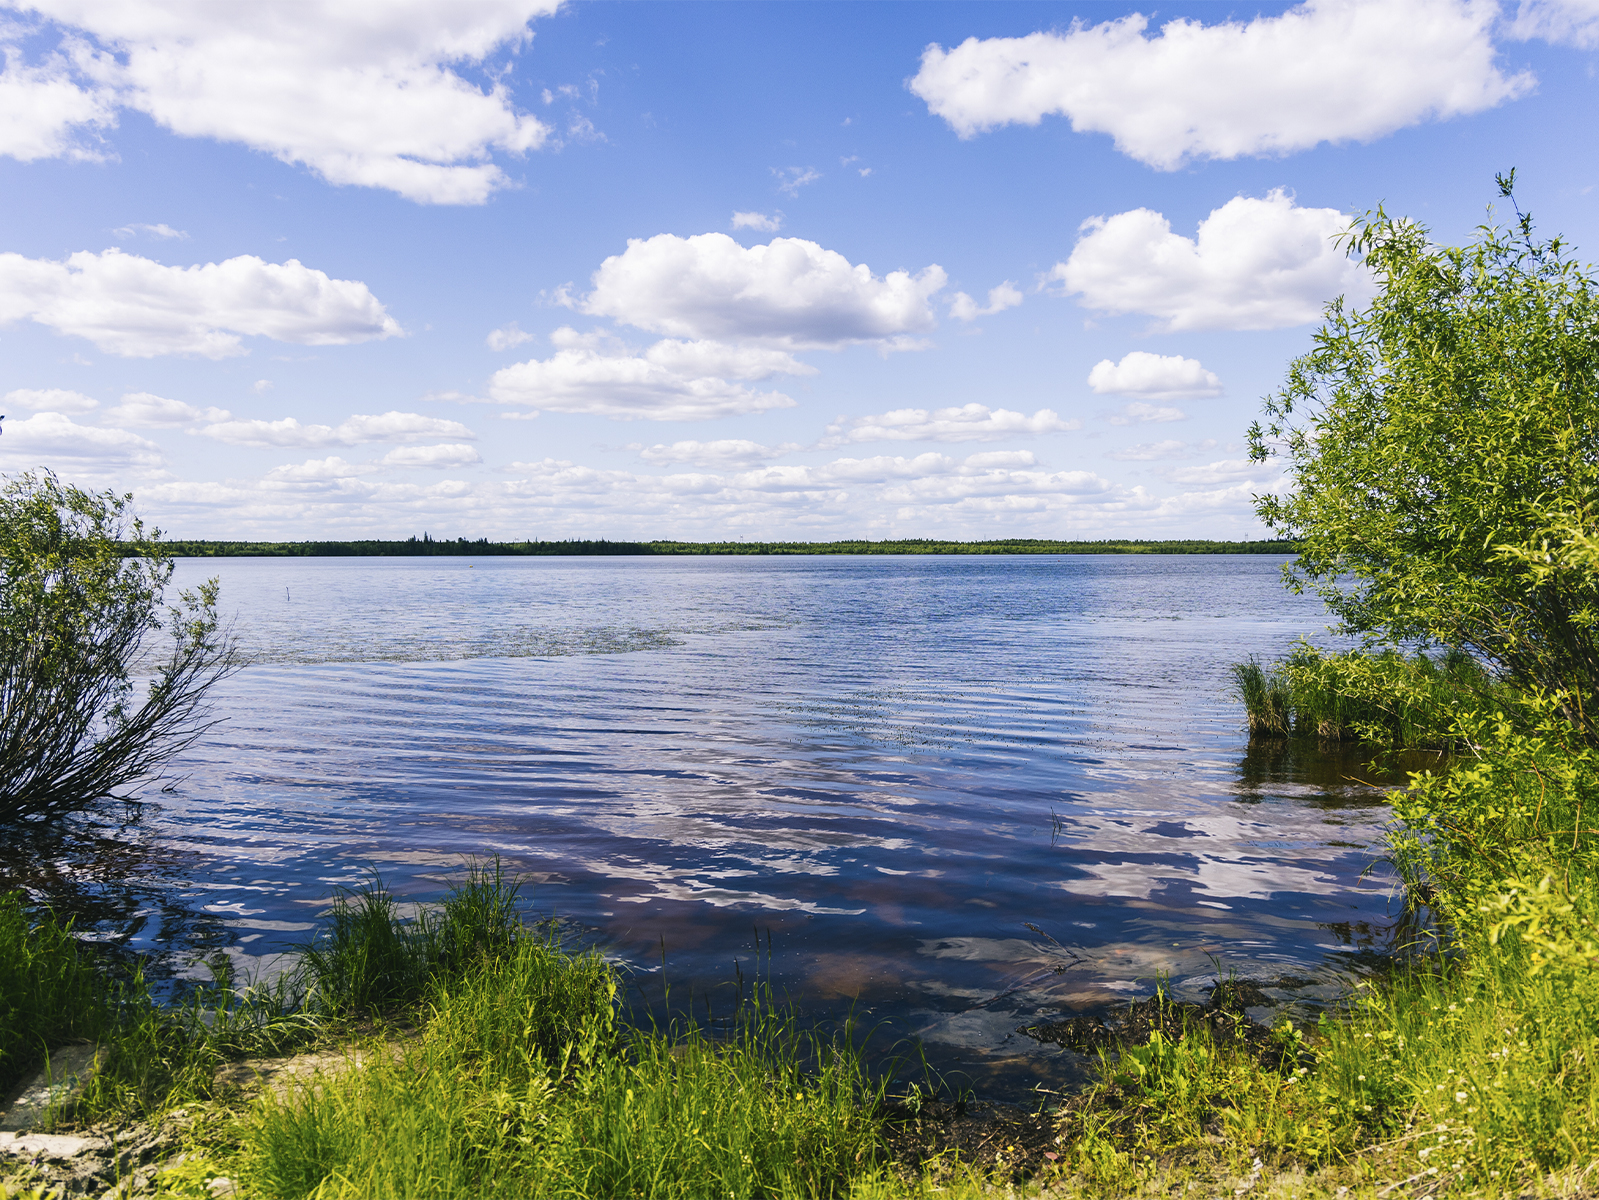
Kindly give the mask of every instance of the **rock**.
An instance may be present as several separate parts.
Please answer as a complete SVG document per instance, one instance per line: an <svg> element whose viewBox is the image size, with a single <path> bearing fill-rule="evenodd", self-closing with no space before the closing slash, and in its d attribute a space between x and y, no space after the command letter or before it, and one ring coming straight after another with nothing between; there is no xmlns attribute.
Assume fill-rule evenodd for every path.
<svg viewBox="0 0 1599 1200"><path fill-rule="evenodd" d="M110 1144L101 1138L48 1134L21 1134L10 1132L0 1132L0 1154L22 1158L34 1162L61 1162L92 1151L104 1151Z"/></svg>
<svg viewBox="0 0 1599 1200"><path fill-rule="evenodd" d="M0 1183L54 1189L54 1194L66 1197L99 1196L121 1199L147 1193L157 1173L171 1164L179 1142L177 1121L154 1126L142 1123L91 1128L81 1135L25 1134L0 1133Z"/></svg>
<svg viewBox="0 0 1599 1200"><path fill-rule="evenodd" d="M22 1084L7 1100L0 1121L0 1133L24 1133L34 1130L49 1120L58 1120L71 1114L87 1085L105 1062L107 1055L105 1048L90 1044L78 1044L62 1047L55 1051L41 1070Z"/></svg>

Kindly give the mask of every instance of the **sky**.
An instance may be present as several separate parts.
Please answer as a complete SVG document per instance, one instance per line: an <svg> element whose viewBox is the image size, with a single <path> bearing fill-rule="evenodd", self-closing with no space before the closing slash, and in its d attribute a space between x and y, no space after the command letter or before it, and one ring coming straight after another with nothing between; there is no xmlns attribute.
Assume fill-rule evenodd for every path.
<svg viewBox="0 0 1599 1200"><path fill-rule="evenodd" d="M1496 172L1517 169L1517 199L1541 230L1599 257L1599 0L1313 0L1307 4L563 3L558 0L312 0L254 4L172 0L50 0L0 8L0 474L47 468L79 486L131 494L146 519L178 538L687 539L1260 537L1251 498L1285 486L1276 466L1246 461L1244 430L1314 338L1326 302L1369 300L1373 281L1337 240L1354 217L1381 205L1457 245L1489 217Z"/></svg>

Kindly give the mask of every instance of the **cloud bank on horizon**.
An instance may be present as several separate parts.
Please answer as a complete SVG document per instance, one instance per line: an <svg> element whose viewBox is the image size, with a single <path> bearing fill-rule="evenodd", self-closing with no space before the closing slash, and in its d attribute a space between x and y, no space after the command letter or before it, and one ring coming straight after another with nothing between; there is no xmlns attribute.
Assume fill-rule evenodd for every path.
<svg viewBox="0 0 1599 1200"><path fill-rule="evenodd" d="M0 5L0 177L16 209L0 243L1 472L46 467L91 485L131 490L164 528L186 536L407 535L420 529L493 537L1257 536L1250 499L1284 483L1240 455L1243 428L1334 299L1360 305L1376 284L1340 240L1356 214L1381 202L1428 222L1443 241L1468 238L1497 171L1516 164L1572 241L1598 225L1586 162L1569 144L1594 103L1585 82L1599 47L1599 7L1589 0L1312 0L1222 20L1205 4L1088 18L1072 3L1008 11L945 3L837 12L804 5L717 10L714 40L700 9L601 6L548 0L227 6L168 0L43 0ZM785 46L754 74L731 61L737 46Z"/></svg>

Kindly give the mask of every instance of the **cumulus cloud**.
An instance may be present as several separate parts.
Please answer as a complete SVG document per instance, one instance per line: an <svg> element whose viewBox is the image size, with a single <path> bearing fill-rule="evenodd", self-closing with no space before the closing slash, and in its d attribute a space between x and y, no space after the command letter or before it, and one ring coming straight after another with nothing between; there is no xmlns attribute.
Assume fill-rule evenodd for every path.
<svg viewBox="0 0 1599 1200"><path fill-rule="evenodd" d="M382 442L404 443L447 437L475 439L476 434L458 422L409 413L391 411L380 415L355 415L335 426L315 424L303 425L292 417L271 421L256 419L223 421L205 426L199 432L205 436L228 444L248 446L300 447L307 448L336 445L351 446Z"/></svg>
<svg viewBox="0 0 1599 1200"><path fill-rule="evenodd" d="M675 337L764 341L790 349L831 348L860 343L892 344L895 339L931 330L937 322L929 299L946 284L946 273L937 265L928 266L914 276L903 269L878 278L865 264L853 265L842 255L807 240L783 237L747 249L722 232L683 238L669 234L630 240L625 253L607 258L593 276L593 290L579 305L589 315L610 317L645 330Z"/></svg>
<svg viewBox="0 0 1599 1200"><path fill-rule="evenodd" d="M1198 360L1175 356L1162 356L1142 351L1127 353L1118 363L1106 358L1092 368L1087 380L1094 393L1136 396L1151 400L1212 397L1221 394L1219 377L1204 368Z"/></svg>
<svg viewBox="0 0 1599 1200"><path fill-rule="evenodd" d="M741 229L751 229L761 232L775 233L780 229L782 222L782 213L777 213L770 216L759 212L734 211L732 218L732 228L736 230Z"/></svg>
<svg viewBox="0 0 1599 1200"><path fill-rule="evenodd" d="M1081 421L1061 419L1052 409L1039 409L1032 416L1003 408L991 409L982 404L971 403L963 406L932 410L904 408L877 415L848 418L842 417L828 426L821 445L826 447L885 440L921 440L951 443L956 442L998 440L1014 436L1072 431L1081 428Z"/></svg>
<svg viewBox="0 0 1599 1200"><path fill-rule="evenodd" d="M1191 159L1289 154L1327 142L1370 141L1414 124L1480 112L1526 93L1535 85L1530 73L1506 76L1497 66L1491 32L1498 13L1494 0L1311 0L1278 16L1208 25L1186 18L1172 20L1150 37L1148 18L1138 13L1100 24L1010 38L969 39L952 50L930 44L909 87L963 138L1009 123L1036 125L1045 115L1065 115L1077 133L1109 133L1120 151L1157 169L1174 170Z"/></svg>
<svg viewBox="0 0 1599 1200"><path fill-rule="evenodd" d="M491 377L489 391L494 400L552 411L591 414L623 419L698 420L794 406L794 399L782 393L756 391L743 384L777 375L806 375L816 371L782 350L757 346L739 346L708 340L661 340L637 355L615 337L603 333L583 335L565 326L551 335L558 352L548 360L531 360L502 369Z"/></svg>
<svg viewBox="0 0 1599 1200"><path fill-rule="evenodd" d="M1155 494L1144 486L1126 487L1090 471L1056 471L1025 451L987 451L962 457L938 453L845 458L801 467L766 466L650 471L599 469L559 459L515 463L501 472L426 482L387 478L395 469L376 462L351 463L337 456L279 468L258 482L148 481L138 488L143 510L166 526L224 521L228 527L262 538L373 526L454 528L494 537L523 537L530 521L554 536L648 538L669 530L672 536L717 538L737 531L763 537L845 537L862 533L978 537L1037 530L1037 536L1108 536L1125 532L1146 536L1259 536L1250 497L1263 486L1251 481Z"/></svg>
<svg viewBox="0 0 1599 1200"><path fill-rule="evenodd" d="M1278 475L1280 471L1246 459L1216 461L1207 465L1172 469L1167 476L1175 482L1204 485L1230 484L1248 480L1262 480Z"/></svg>
<svg viewBox="0 0 1599 1200"><path fill-rule="evenodd" d="M503 351L535 339L534 335L520 329L518 323L513 322L490 332L485 340L490 350Z"/></svg>
<svg viewBox="0 0 1599 1200"><path fill-rule="evenodd" d="M28 64L17 42L27 30L14 25L0 28L0 56L5 60L0 75L0 154L25 162L53 158L97 161L105 157L99 133L116 124L116 104L110 92L85 79L68 54L59 49L48 55L42 63Z"/></svg>
<svg viewBox="0 0 1599 1200"><path fill-rule="evenodd" d="M1570 45L1582 49L1599 48L1599 0L1521 0L1509 29L1510 36L1522 39L1538 38L1554 44Z"/></svg>
<svg viewBox="0 0 1599 1200"><path fill-rule="evenodd" d="M287 464L271 469L264 478L270 482L299 483L322 483L355 477L375 472L382 469L378 464L372 462L356 464L350 463L337 455L326 458L309 460L299 464Z"/></svg>
<svg viewBox="0 0 1599 1200"><path fill-rule="evenodd" d="M770 447L745 439L721 439L706 442L687 440L647 447L634 446L642 460L655 465L687 464L723 470L746 468L785 455L801 448L793 443Z"/></svg>
<svg viewBox="0 0 1599 1200"><path fill-rule="evenodd" d="M380 461L382 465L392 467L414 467L445 468L479 464L482 460L475 447L462 443L446 444L402 446L388 452Z"/></svg>
<svg viewBox="0 0 1599 1200"><path fill-rule="evenodd" d="M0 443L0 462L10 467L30 469L43 466L63 471L86 471L97 474L124 468L154 468L162 465L162 453L157 445L133 433L123 430L78 424L61 412L41 411L23 421L7 421Z"/></svg>
<svg viewBox="0 0 1599 1200"><path fill-rule="evenodd" d="M460 68L488 68L489 55L527 42L529 20L554 11L560 0L481 0L472 4L354 5L333 0L306 0L293 6L192 4L179 0L34 0L31 7L70 30L59 51L29 67L10 54L0 82L0 113L25 114L1 126L0 149L22 159L88 152L74 133L112 124L117 106L140 110L176 134L235 142L309 168L331 183L384 188L423 203L476 204L511 181L490 156L494 150L520 155L545 143L550 128L514 106L508 86L489 69L469 79Z"/></svg>
<svg viewBox="0 0 1599 1200"><path fill-rule="evenodd" d="M166 398L150 393L126 393L117 405L106 411L101 418L101 424L123 427L144 428L176 427L200 421L220 422L228 420L231 415L228 411L213 407L200 409L178 400Z"/></svg>
<svg viewBox="0 0 1599 1200"><path fill-rule="evenodd" d="M20 407L38 411L52 411L60 413L84 413L99 406L96 400L79 392L62 389L16 389L4 394L4 404L10 408Z"/></svg>
<svg viewBox="0 0 1599 1200"><path fill-rule="evenodd" d="M1300 208L1286 192L1274 189L1265 199L1237 197L1209 213L1192 239L1176 234L1164 215L1144 208L1084 221L1070 258L1054 267L1047 277L1090 308L1112 314L1139 313L1154 316L1163 330L1261 330L1287 327L1317 320L1325 303L1342 293L1358 301L1371 294L1370 272L1340 251L1334 240L1350 223L1336 208Z"/></svg>
<svg viewBox="0 0 1599 1200"><path fill-rule="evenodd" d="M1174 407L1153 405L1141 402L1128 403L1122 410L1105 415L1105 419L1111 424L1120 426L1136 424L1172 422L1187 419L1187 414L1180 409Z"/></svg>
<svg viewBox="0 0 1599 1200"><path fill-rule="evenodd" d="M982 316L993 315L1012 307L1019 306L1024 300L1023 294L1008 280L989 290L987 307L980 307L966 292L957 292L952 299L949 313L953 318L968 322Z"/></svg>
<svg viewBox="0 0 1599 1200"><path fill-rule="evenodd" d="M397 335L403 331L362 282L334 279L293 259L277 265L249 255L187 268L169 266L113 248L98 254L82 250L63 261L27 258L17 253L0 253L0 327L26 318L65 334L87 338L103 352L129 357L189 354L215 359L246 353L241 336L260 336L302 345L346 344Z"/></svg>

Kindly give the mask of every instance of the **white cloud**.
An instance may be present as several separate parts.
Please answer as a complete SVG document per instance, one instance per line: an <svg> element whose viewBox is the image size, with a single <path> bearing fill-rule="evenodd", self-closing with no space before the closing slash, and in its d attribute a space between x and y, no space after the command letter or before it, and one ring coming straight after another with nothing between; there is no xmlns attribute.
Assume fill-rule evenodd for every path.
<svg viewBox="0 0 1599 1200"><path fill-rule="evenodd" d="M911 89L964 138L1009 123L1036 125L1044 115L1065 115L1078 133L1109 133L1120 151L1157 169L1174 170L1190 159L1280 155L1309 149L1323 142L1370 141L1417 123L1479 112L1529 92L1535 82L1529 73L1507 76L1497 67L1490 33L1498 12L1494 0L1312 0L1281 15L1207 25L1187 18L1169 21L1155 37L1147 36L1148 18L1137 13L1090 27L1077 20L1068 30L1010 38L968 39L954 50L928 45Z"/></svg>
<svg viewBox="0 0 1599 1200"><path fill-rule="evenodd" d="M0 253L0 326L28 318L62 333L87 338L103 351L131 358L184 353L215 359L246 353L240 336L261 336L303 345L345 344L398 335L403 331L363 283L332 278L293 259L277 265L249 255L187 268L166 265L113 248L98 254L82 250L63 261L31 259L15 253Z"/></svg>
<svg viewBox="0 0 1599 1200"><path fill-rule="evenodd" d="M757 392L734 381L759 381L777 374L802 375L816 372L783 350L752 346L737 346L706 340L656 342L639 356L613 337L605 334L582 335L565 326L550 337L558 352L548 360L531 360L502 369L491 377L489 391L494 400L552 411L599 415L625 419L700 420L794 406L794 400L781 392Z"/></svg>
<svg viewBox="0 0 1599 1200"><path fill-rule="evenodd" d="M0 71L0 154L26 162L55 157L79 160L98 160L104 157L98 132L116 124L115 100L110 93L83 79L68 55L57 50L40 63L29 65L15 40L27 32L18 26L0 29L0 56L4 56L4 69Z"/></svg>
<svg viewBox="0 0 1599 1200"><path fill-rule="evenodd" d="M43 466L65 472L86 470L95 473L130 468L156 468L163 462L160 447L128 431L78 424L61 412L45 411L37 413L25 420L7 422L0 440L0 463L13 468L31 469Z"/></svg>
<svg viewBox="0 0 1599 1200"><path fill-rule="evenodd" d="M1521 0L1509 29L1510 36L1522 39L1538 38L1554 44L1567 44L1583 49L1599 48L1599 0Z"/></svg>
<svg viewBox="0 0 1599 1200"><path fill-rule="evenodd" d="M177 0L34 0L33 8L77 33L62 44L74 52L18 71L15 98L31 116L10 131L11 152L22 158L72 152L71 129L110 124L113 104L139 109L176 134L241 143L290 163L303 164L332 183L385 188L423 203L474 204L511 181L489 157L494 150L519 155L546 142L549 127L514 107L508 87L489 70L474 81L455 68L477 68L496 52L526 43L530 19L555 11L559 0L481 0L472 4L357 5L334 0L306 0L289 8L268 4L195 4ZM19 111L0 97L0 112ZM83 44L81 33L90 34L99 46Z"/></svg>
<svg viewBox="0 0 1599 1200"><path fill-rule="evenodd" d="M775 233L781 228L783 214L779 213L769 216L759 212L734 211L732 218L732 228L736 230L741 229L751 229L762 232Z"/></svg>
<svg viewBox="0 0 1599 1200"><path fill-rule="evenodd" d="M1024 298L1022 293L1008 280L989 290L987 307L979 308L974 300L966 292L957 292L951 300L950 314L953 318L964 321L971 321L980 316L993 315L1022 303Z"/></svg>
<svg viewBox="0 0 1599 1200"><path fill-rule="evenodd" d="M963 406L932 410L906 408L871 416L841 418L829 425L821 445L826 447L885 440L923 440L949 443L968 441L998 440L1014 436L1072 431L1081 428L1081 421L1061 419L1052 409L1039 409L1031 417L1020 412L973 403Z"/></svg>
<svg viewBox="0 0 1599 1200"><path fill-rule="evenodd" d="M160 239L185 240L189 239L189 234L185 231L175 229L163 223L153 225L147 224L132 224L118 228L112 231L116 236L125 238L143 235Z"/></svg>
<svg viewBox="0 0 1599 1200"><path fill-rule="evenodd" d="M822 178L821 174L809 167L789 167L787 168L772 168L772 174L779 179L778 190L796 197L799 189Z"/></svg>
<svg viewBox="0 0 1599 1200"><path fill-rule="evenodd" d="M480 463L482 459L475 448L464 443L402 446L387 453L380 461L382 465L392 467L413 467L446 468L470 465Z"/></svg>
<svg viewBox="0 0 1599 1200"><path fill-rule="evenodd" d="M747 249L726 234L708 233L686 238L668 234L629 241L626 252L606 259L593 275L593 290L579 305L586 314L611 317L646 330L676 337L759 340L793 349L832 348L854 343L889 343L897 337L928 331L937 323L928 299L946 284L946 272L934 264L913 275L902 269L877 278L865 264L853 265L842 255L800 238L779 238Z"/></svg>
<svg viewBox="0 0 1599 1200"><path fill-rule="evenodd" d="M1278 468L1241 459L1216 461L1204 466L1177 468L1170 471L1168 477L1178 483L1207 485L1230 484L1248 480L1262 480L1281 473Z"/></svg>
<svg viewBox="0 0 1599 1200"><path fill-rule="evenodd" d="M1123 356L1119 363L1108 359L1102 360L1092 368L1087 381L1094 393L1136 396L1151 400L1211 397L1221 394L1220 380L1214 373L1206 370L1198 360L1175 356L1162 356L1143 351L1134 351Z"/></svg>
<svg viewBox="0 0 1599 1200"><path fill-rule="evenodd" d="M687 464L716 469L734 469L747 468L800 449L799 445L791 443L776 447L769 447L746 439L721 439L707 442L687 440L647 447L635 447L641 459L655 465Z"/></svg>
<svg viewBox="0 0 1599 1200"><path fill-rule="evenodd" d="M336 426L302 425L292 416L273 422L259 419L223 421L206 426L199 431L203 435L228 444L250 446L302 447L307 448L336 445L351 446L371 443L423 441L440 437L476 438L470 429L457 422L410 413L392 411L379 415L354 415Z"/></svg>
<svg viewBox="0 0 1599 1200"><path fill-rule="evenodd" d="M199 421L222 422L229 420L231 414L225 410L211 407L202 410L180 401L142 392L125 394L117 405L106 411L101 418L101 424L123 427L152 428L181 426Z"/></svg>
<svg viewBox="0 0 1599 1200"><path fill-rule="evenodd" d="M375 472L382 469L377 463L352 464L337 455L322 459L308 460L300 464L284 465L274 468L267 473L265 479L270 482L305 483L319 483L351 478Z"/></svg>
<svg viewBox="0 0 1599 1200"><path fill-rule="evenodd" d="M262 395L271 390L273 386L272 380L264 379L258 379L252 386L251 390L258 395Z"/></svg>
<svg viewBox="0 0 1599 1200"><path fill-rule="evenodd" d="M520 329L518 323L514 321L490 332L485 340L489 348L497 352L506 350L535 339L534 335Z"/></svg>
<svg viewBox="0 0 1599 1200"><path fill-rule="evenodd" d="M1341 293L1357 301L1370 295L1371 283L1368 271L1339 250L1334 240L1350 222L1335 208L1299 208L1285 192L1276 189L1263 199L1236 197L1208 215L1193 240L1174 233L1165 216L1145 208L1085 221L1071 256L1048 274L1068 294L1079 294L1084 305L1110 314L1143 313L1159 319L1163 330L1257 330L1281 328L1318 320L1323 305Z"/></svg>
<svg viewBox="0 0 1599 1200"><path fill-rule="evenodd" d="M1122 410L1106 415L1105 419L1111 424L1121 426L1135 424L1172 422L1187 419L1187 414L1180 409L1168 406L1158 406L1140 402L1126 404Z"/></svg>
<svg viewBox="0 0 1599 1200"><path fill-rule="evenodd" d="M938 453L841 459L809 466L660 472L599 469L556 459L511 464L505 471L425 484L392 479L382 461L353 464L337 457L277 468L258 482L151 481L138 487L141 509L177 535L197 536L221 524L251 537L348 536L356 529L380 527L449 529L475 536L524 537L531 521L548 536L634 538L665 536L714 539L734 535L825 539L849 536L1089 536L1260 536L1249 497L1263 486L1250 482L1157 494L1142 486L1125 487L1087 470L1053 471L1025 451L998 451L958 457Z"/></svg>
<svg viewBox="0 0 1599 1200"><path fill-rule="evenodd" d="M75 391L60 389L17 389L4 394L4 404L9 407L20 407L38 411L52 411L60 413L83 413L98 407L98 402L91 397Z"/></svg>
<svg viewBox="0 0 1599 1200"><path fill-rule="evenodd" d="M1161 459L1180 459L1193 457L1196 453L1214 449L1219 443L1213 438L1194 443L1173 439L1168 439L1158 442L1137 444L1106 454L1106 458L1125 461L1149 461Z"/></svg>

